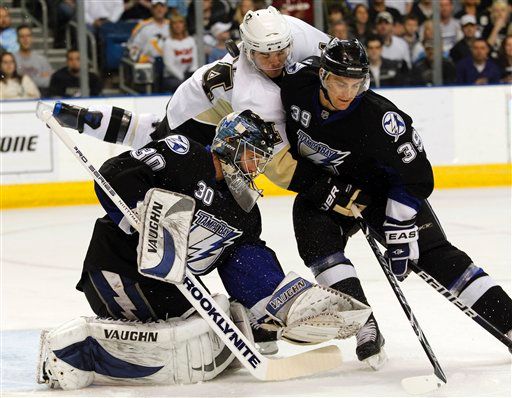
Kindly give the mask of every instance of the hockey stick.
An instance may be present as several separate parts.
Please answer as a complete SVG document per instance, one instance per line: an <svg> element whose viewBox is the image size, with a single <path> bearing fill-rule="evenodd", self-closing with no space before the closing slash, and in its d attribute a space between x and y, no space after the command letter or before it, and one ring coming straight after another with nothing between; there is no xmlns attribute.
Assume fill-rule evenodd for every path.
<svg viewBox="0 0 512 398"><path fill-rule="evenodd" d="M242 364L253 376L263 381L282 380L306 376L333 369L341 365L341 353L337 346L332 345L309 351L285 358L273 359L265 357L259 353L252 343L244 336L230 318L218 305L190 271L186 269L184 283L175 285ZM108 196L124 215L132 227L140 232L140 222L137 217L83 153L75 144L63 128L53 116L51 108L39 101L37 108L36 115L41 120L54 132L74 155Z"/></svg>
<svg viewBox="0 0 512 398"><path fill-rule="evenodd" d="M405 390L412 394L423 394L437 389L447 383L446 377L436 357L408 303L399 286L397 281L390 268L387 261L381 252L374 238L371 236L369 227L357 207L354 204L351 209L358 224L364 234L382 269L410 323L434 369L434 373L430 375L410 377L402 380L402 385Z"/></svg>
<svg viewBox="0 0 512 398"><path fill-rule="evenodd" d="M465 314L472 319L487 331L501 342L512 352L512 340L500 331L493 325L470 307L465 304L456 296L434 278L419 267L415 261L410 261L408 267L418 275L422 279L434 289L452 303ZM374 235L378 233L368 225L370 230Z"/></svg>

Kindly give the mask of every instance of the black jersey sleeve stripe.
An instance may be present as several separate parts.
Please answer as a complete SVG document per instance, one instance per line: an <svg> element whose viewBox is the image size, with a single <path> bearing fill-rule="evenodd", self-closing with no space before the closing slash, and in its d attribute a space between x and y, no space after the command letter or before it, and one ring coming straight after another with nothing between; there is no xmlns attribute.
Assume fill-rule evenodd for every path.
<svg viewBox="0 0 512 398"><path fill-rule="evenodd" d="M104 141L111 143L122 143L125 139L131 119L131 113L124 110L124 109L116 107L112 107L112 112L109 124L106 132Z"/></svg>

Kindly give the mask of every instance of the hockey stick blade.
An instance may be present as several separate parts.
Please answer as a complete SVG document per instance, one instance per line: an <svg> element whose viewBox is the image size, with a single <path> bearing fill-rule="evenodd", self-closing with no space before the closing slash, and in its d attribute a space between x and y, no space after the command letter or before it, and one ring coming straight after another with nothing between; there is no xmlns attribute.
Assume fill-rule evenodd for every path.
<svg viewBox="0 0 512 398"><path fill-rule="evenodd" d="M266 380L271 381L285 380L317 374L331 370L341 366L342 362L341 352L337 346L331 345L292 356L284 358L270 360L267 369Z"/></svg>
<svg viewBox="0 0 512 398"><path fill-rule="evenodd" d="M329 346L309 351L289 357L278 359L268 358L259 353L254 346L242 333L227 314L218 306L209 293L197 280L193 274L187 268L184 283L174 284L184 295L217 335L233 353L242 364L253 376L262 381L283 380L311 375L339 367L342 362L341 353L337 346ZM52 108L40 101L37 107L36 114L60 139L73 154L98 185L105 191L111 200L119 209L133 228L140 232L141 228L139 219L110 185L68 135L52 114ZM162 278L154 278L168 283L172 283Z"/></svg>
<svg viewBox="0 0 512 398"><path fill-rule="evenodd" d="M405 378L401 381L401 385L407 393L415 395L422 395L427 393L438 389L447 383L439 378L434 374L430 375L418 376L413 377Z"/></svg>

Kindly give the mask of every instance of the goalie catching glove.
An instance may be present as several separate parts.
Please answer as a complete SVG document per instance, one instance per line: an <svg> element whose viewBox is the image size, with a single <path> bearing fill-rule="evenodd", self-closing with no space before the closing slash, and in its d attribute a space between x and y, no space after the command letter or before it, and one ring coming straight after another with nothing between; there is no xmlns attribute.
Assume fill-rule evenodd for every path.
<svg viewBox="0 0 512 398"><path fill-rule="evenodd" d="M279 285L270 298L265 308L266 317L260 327L269 330L276 330L280 339L296 344L314 344L336 339L344 339L355 335L365 323L372 312L370 307L341 292L309 282L291 271Z"/></svg>

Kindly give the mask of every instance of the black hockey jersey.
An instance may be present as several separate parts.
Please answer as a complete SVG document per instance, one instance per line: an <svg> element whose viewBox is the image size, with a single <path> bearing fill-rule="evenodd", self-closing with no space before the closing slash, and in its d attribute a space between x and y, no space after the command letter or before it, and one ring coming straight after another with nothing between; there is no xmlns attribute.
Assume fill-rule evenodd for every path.
<svg viewBox="0 0 512 398"><path fill-rule="evenodd" d="M140 149L126 152L105 162L100 171L130 208L135 208L138 201L142 201L147 191L154 187L185 194L195 199L196 206L189 239L188 266L192 273L201 275L209 272L223 261L237 245L249 242L260 242L261 224L261 216L256 205L249 214L241 209L231 194L226 184L215 180L215 169L209 149L181 135L172 135L162 140L152 142ZM138 233L128 234L122 231L129 231L129 226L123 218L122 214L102 190L96 185L97 196L108 214L96 222L92 240L84 262L84 271L106 270L137 279L141 278L137 271L136 250L138 242Z"/></svg>
<svg viewBox="0 0 512 398"><path fill-rule="evenodd" d="M297 192L307 191L319 178L318 170L313 170L320 168L346 183L350 183L362 189L373 198L392 198L417 210L421 199L427 198L433 190L433 174L420 137L413 127L411 118L387 99L370 90L361 97L355 99L346 111L330 111L322 106L319 99L320 85L318 59L313 56L311 65L297 64L289 70L282 83L281 94L286 114L286 129L292 155L297 162L289 188ZM318 167L311 168L311 162Z"/></svg>

